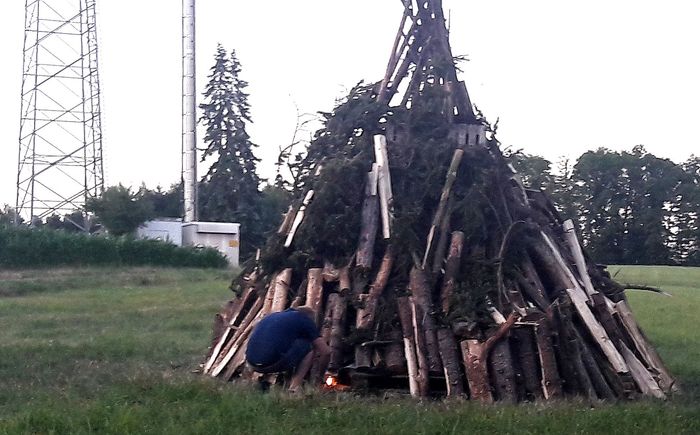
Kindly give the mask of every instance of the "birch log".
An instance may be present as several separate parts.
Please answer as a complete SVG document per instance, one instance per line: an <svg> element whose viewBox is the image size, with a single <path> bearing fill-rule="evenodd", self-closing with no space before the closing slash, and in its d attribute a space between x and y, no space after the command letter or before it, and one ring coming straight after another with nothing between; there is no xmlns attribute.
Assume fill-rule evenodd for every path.
<svg viewBox="0 0 700 435"><path fill-rule="evenodd" d="M292 268L288 268L276 276L272 303L270 311L271 313L283 311L286 308L289 289L289 285L291 282L292 272Z"/></svg>
<svg viewBox="0 0 700 435"><path fill-rule="evenodd" d="M630 372L635 381L635 382L644 395L650 396L662 399L666 399L666 395L663 392L654 378L629 348L622 342L619 343L620 347L624 355L630 366Z"/></svg>
<svg viewBox="0 0 700 435"><path fill-rule="evenodd" d="M329 346L331 350L331 354L329 360L329 371L337 372L342 367L344 352L344 330L347 308L347 296L339 295L333 301L333 310Z"/></svg>
<svg viewBox="0 0 700 435"><path fill-rule="evenodd" d="M571 286L566 291L569 295L578 313L593 337L615 369L620 373L625 373L629 371L624 358L623 358L610 340L608 334L595 317L588 306L588 297L565 262L557 247L545 233L541 231L541 234L559 267L563 271Z"/></svg>
<svg viewBox="0 0 700 435"><path fill-rule="evenodd" d="M400 321L403 338L405 355L407 366L410 394L414 397L420 397L421 395L418 380L418 365L413 330L411 304L408 297L399 297L397 301L398 312Z"/></svg>
<svg viewBox="0 0 700 435"><path fill-rule="evenodd" d="M391 230L393 218L393 199L392 186L389 166L386 137L382 135L374 135L374 142L375 159L377 164L378 174L378 192L379 196L382 221L382 229L384 239L391 239Z"/></svg>
<svg viewBox="0 0 700 435"><path fill-rule="evenodd" d="M581 246L576 236L574 224L572 220L566 220L563 225L564 233L578 271L584 285L584 288L589 297L598 292L594 288L589 275Z"/></svg>
<svg viewBox="0 0 700 435"><path fill-rule="evenodd" d="M319 324L323 290L323 279L322 275L323 269L319 268L312 268L308 270L306 300L306 306L310 307L314 311L315 321L317 325Z"/></svg>
<svg viewBox="0 0 700 435"><path fill-rule="evenodd" d="M356 326L358 330L366 330L372 327L374 323L377 305L379 298L387 285L395 257L390 244L387 248L376 276L373 282L370 286L369 293L364 297L362 306L357 313Z"/></svg>
<svg viewBox="0 0 700 435"><path fill-rule="evenodd" d="M455 149L446 177L446 181L442 190L441 195L426 242L426 246L422 264L422 268L425 269L433 248L433 240L436 232L442 222L450 195L452 187L456 179L459 166L465 152L461 149Z"/></svg>
<svg viewBox="0 0 700 435"><path fill-rule="evenodd" d="M290 205L287 212L284 215L283 221L278 229L277 234L282 236L286 236L291 228L295 215L293 206Z"/></svg>
<svg viewBox="0 0 700 435"><path fill-rule="evenodd" d="M243 343L252 330L256 323L261 318L264 311L263 307L264 301L261 297L251 309L239 328L229 342L229 345L223 349L220 355L221 359L216 361L211 367L210 373L212 377L218 376L224 369L233 357L236 352L240 349Z"/></svg>
<svg viewBox="0 0 700 435"><path fill-rule="evenodd" d="M207 358L207 361L203 369L204 373L208 372L220 353L222 348L226 343L229 338L233 335L238 328L240 317L249 303L255 295L255 291L254 287L249 287L240 298L237 298L230 310L230 314L228 317L228 321L221 333L217 337L212 349Z"/></svg>
<svg viewBox="0 0 700 435"><path fill-rule="evenodd" d="M310 190L306 195L299 210L296 214L289 232L287 235L284 245L285 248L289 248L293 241L295 235L297 231L303 220L305 213L306 209L312 200L314 195L314 191Z"/></svg>
<svg viewBox="0 0 700 435"><path fill-rule="evenodd" d="M339 293L344 296L348 294L351 290L352 286L350 274L350 266L346 266L341 268L339 272Z"/></svg>
<svg viewBox="0 0 700 435"><path fill-rule="evenodd" d="M365 197L362 208L360 234L356 256L356 263L357 267L363 270L367 270L371 269L373 260L374 247L379 225L379 204L377 194L377 186L378 168L375 163L372 170L368 174L368 180L365 189Z"/></svg>
<svg viewBox="0 0 700 435"><path fill-rule="evenodd" d="M413 297L409 297L409 301L411 309L412 321L418 366L418 374L417 379L421 398L422 397L426 397L429 393L429 373L430 369L427 356L427 349L425 337L425 331L421 324L421 320L424 316L421 306L417 304Z"/></svg>
<svg viewBox="0 0 700 435"><path fill-rule="evenodd" d="M336 306L336 302L339 297L338 293L333 293L328 296L325 313L320 329L321 337L325 343L329 343L331 338L333 322L334 310ZM312 385L320 385L323 381L323 375L326 368L321 366L319 358L316 358L313 363L310 373L310 380Z"/></svg>

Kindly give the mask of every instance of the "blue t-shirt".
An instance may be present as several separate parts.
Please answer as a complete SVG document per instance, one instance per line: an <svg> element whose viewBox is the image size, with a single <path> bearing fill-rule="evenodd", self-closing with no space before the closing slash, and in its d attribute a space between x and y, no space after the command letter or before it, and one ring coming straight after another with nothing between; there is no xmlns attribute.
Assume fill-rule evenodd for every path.
<svg viewBox="0 0 700 435"><path fill-rule="evenodd" d="M260 365L270 365L279 361L296 340L306 340L310 343L321 335L314 322L306 315L294 309L288 309L284 311L271 314L263 318L254 329L249 341L246 352L247 359L250 363Z"/></svg>

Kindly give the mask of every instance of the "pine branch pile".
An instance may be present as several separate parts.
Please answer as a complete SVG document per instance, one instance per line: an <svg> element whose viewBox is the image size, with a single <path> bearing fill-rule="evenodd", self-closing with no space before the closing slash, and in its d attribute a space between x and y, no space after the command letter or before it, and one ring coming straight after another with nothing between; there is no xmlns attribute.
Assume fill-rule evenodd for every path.
<svg viewBox="0 0 700 435"><path fill-rule="evenodd" d="M663 398L677 389L667 369L634 320L621 286L585 255L571 220L564 221L544 193L527 189L500 149L494 130L473 108L465 84L458 80L440 0L413 4L407 0L384 80L370 86L358 85L327 119L298 168L298 200L254 264L250 265L232 287L237 296L217 315L213 341L203 367L204 374L229 380L255 376L245 365L245 348L253 327L266 314L301 305L313 306L323 336L333 349L327 373L315 366L309 377L320 386L326 377L355 389L404 390L415 396L456 396L484 402L538 400L580 395L589 399L630 399L643 395Z"/></svg>

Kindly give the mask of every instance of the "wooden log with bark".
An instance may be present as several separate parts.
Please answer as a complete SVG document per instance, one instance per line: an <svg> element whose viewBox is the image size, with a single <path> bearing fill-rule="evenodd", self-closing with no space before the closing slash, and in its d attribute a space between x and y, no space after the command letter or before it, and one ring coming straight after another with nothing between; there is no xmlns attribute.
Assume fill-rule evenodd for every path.
<svg viewBox="0 0 700 435"><path fill-rule="evenodd" d="M471 399L483 402L491 402L494 400L489 379L488 366L487 364L490 353L494 345L506 335L517 320L516 314L511 314L505 323L501 324L498 328L486 341L482 342L477 339L472 339L464 340L460 343L463 361L468 382Z"/></svg>
<svg viewBox="0 0 700 435"><path fill-rule="evenodd" d="M397 299L398 313L400 320L403 339L405 356L407 364L408 377L410 394L414 397L421 397L422 393L420 387L419 379L418 362L416 351L416 346L414 338L411 303L408 297L401 297Z"/></svg>
<svg viewBox="0 0 700 435"><path fill-rule="evenodd" d="M440 359L440 354L437 336L437 326L433 314L432 298L428 281L424 271L414 265L410 273L409 288L413 297L413 303L419 307L420 318L417 319L424 338L427 353L426 355L428 363L429 371L434 373L442 371L442 365Z"/></svg>
<svg viewBox="0 0 700 435"><path fill-rule="evenodd" d="M379 225L379 202L377 192L378 167L375 163L372 170L368 174L368 180L365 189L365 199L362 207L361 222L361 227L356 258L356 266L363 270L370 270L373 262L374 247Z"/></svg>
<svg viewBox="0 0 700 435"><path fill-rule="evenodd" d="M457 284L457 280L465 237L464 233L460 231L454 231L452 235L443 279L443 283L440 295L441 307L444 314L449 314L452 297Z"/></svg>
<svg viewBox="0 0 700 435"><path fill-rule="evenodd" d="M417 378L418 386L418 390L421 397L426 397L429 393L429 374L430 368L428 356L428 350L425 337L425 331L422 320L425 317L421 306L417 304L414 297L408 297L411 310L411 316L418 368Z"/></svg>
<svg viewBox="0 0 700 435"><path fill-rule="evenodd" d="M386 137L382 135L374 135L374 146L378 177L377 181L378 185L378 192L382 222L382 230L384 239L391 239L391 229L393 221L393 196L391 178L389 166Z"/></svg>
<svg viewBox="0 0 700 435"><path fill-rule="evenodd" d="M312 268L308 270L306 300L305 305L312 309L314 313L315 322L318 324L320 320L321 312L321 306L323 295L323 279L322 275L323 269L319 268Z"/></svg>
<svg viewBox="0 0 700 435"><path fill-rule="evenodd" d="M386 250L379 269L376 276L369 289L369 293L362 298L361 302L361 306L357 313L356 329L361 330L368 330L373 326L375 318L378 301L388 282L395 256L390 244Z"/></svg>
<svg viewBox="0 0 700 435"><path fill-rule="evenodd" d="M445 213L450 196L452 187L456 179L458 170L465 152L461 149L455 149L450 165L447 172L446 179L440 198L426 242L426 246L422 264L422 268L425 269L429 258L432 252L435 234L442 222L445 216Z"/></svg>

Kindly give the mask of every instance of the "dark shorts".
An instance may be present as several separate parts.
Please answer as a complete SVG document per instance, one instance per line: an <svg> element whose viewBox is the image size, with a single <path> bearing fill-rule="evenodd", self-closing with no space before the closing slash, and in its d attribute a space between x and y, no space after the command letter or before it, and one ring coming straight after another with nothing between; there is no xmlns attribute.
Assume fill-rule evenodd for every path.
<svg viewBox="0 0 700 435"><path fill-rule="evenodd" d="M283 354L279 361L265 365L255 364L249 361L250 366L257 372L262 373L277 373L291 371L295 370L296 368L307 354L312 350L312 344L310 341L302 339L296 339L291 345L287 352Z"/></svg>

